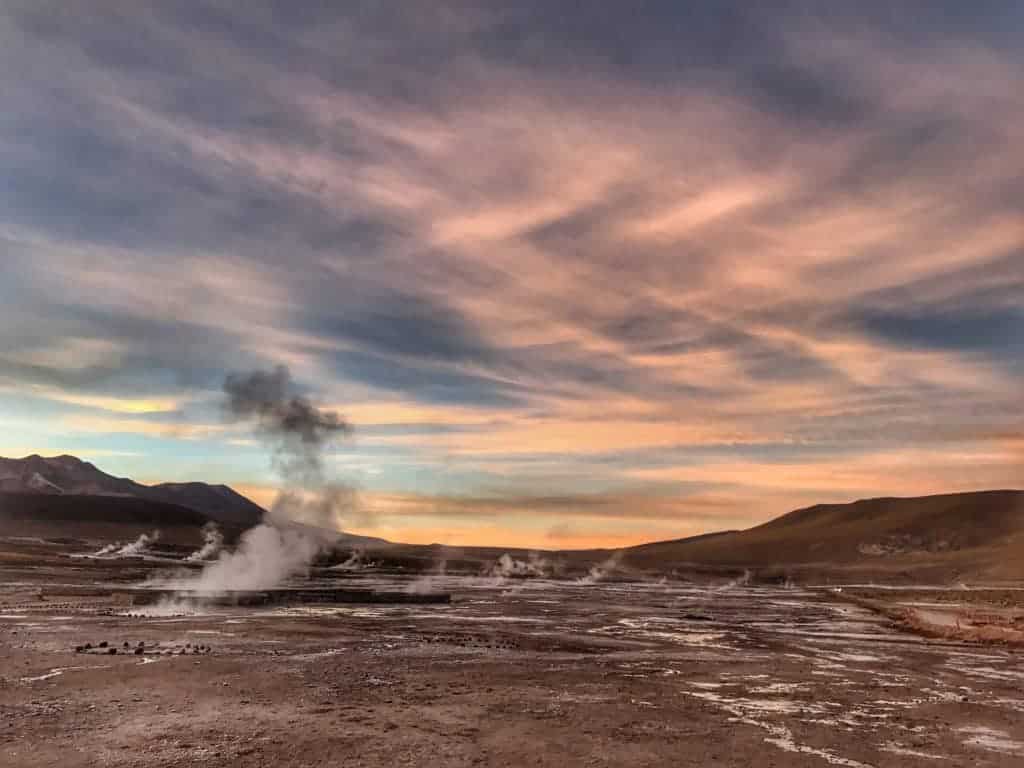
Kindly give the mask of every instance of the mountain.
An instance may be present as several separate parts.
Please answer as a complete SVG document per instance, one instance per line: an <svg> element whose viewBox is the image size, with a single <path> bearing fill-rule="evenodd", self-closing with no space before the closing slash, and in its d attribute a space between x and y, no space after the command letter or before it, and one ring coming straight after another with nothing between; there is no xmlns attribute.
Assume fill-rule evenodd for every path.
<svg viewBox="0 0 1024 768"><path fill-rule="evenodd" d="M227 486L195 482L183 483L165 483L147 486L126 478L120 478L104 473L92 464L70 455L47 457L34 455L19 459L0 458L0 492L23 494L38 494L82 496L129 497L170 505L195 511L214 521L234 526L249 527L259 522L265 512L262 508Z"/></svg>
<svg viewBox="0 0 1024 768"><path fill-rule="evenodd" d="M199 482L165 483L148 487L147 491L151 499L174 504L203 512L216 521L249 527L259 522L264 514L264 509L224 484L210 485Z"/></svg>
<svg viewBox="0 0 1024 768"><path fill-rule="evenodd" d="M998 490L908 498L875 498L844 504L823 504L797 510L748 530L636 546L623 550L623 562L631 567L662 570L697 568L746 569L779 575L836 572L871 574L872 578L898 577L912 574L949 578L968 575L991 578L1024 578L1024 491Z"/></svg>
<svg viewBox="0 0 1024 768"><path fill-rule="evenodd" d="M544 552L544 557L566 575L584 572L594 564L614 561L613 569L623 575L679 574L733 576L749 571L756 579L922 581L1024 579L1024 491L997 490L908 498L872 498L845 504L822 504L799 509L748 530L715 532L689 538L648 544L617 550ZM35 455L20 459L0 459L0 519L24 536L27 524L59 525L59 530L93 536L102 528L111 538L126 537L125 525L144 531L145 527L178 528L195 540L207 519L220 523L229 539L262 520L264 510L227 486L195 482L142 485L130 479L114 477L73 456L42 457ZM413 571L434 569L440 561L455 569L478 571L506 553L524 561L531 553L502 547L448 547L395 544L377 538L342 535L346 544L366 549L374 559Z"/></svg>
<svg viewBox="0 0 1024 768"><path fill-rule="evenodd" d="M0 518L19 523L60 524L66 529L70 526L99 524L109 527L128 525L142 526L141 530L173 527L199 529L209 521L208 516L201 512L173 504L130 496L114 496L47 494L13 491L0 492Z"/></svg>
<svg viewBox="0 0 1024 768"><path fill-rule="evenodd" d="M0 491L36 492L63 494L130 496L139 495L138 490L143 487L130 480L111 476L98 470L94 465L69 455L45 458L37 454L20 459L0 458Z"/></svg>

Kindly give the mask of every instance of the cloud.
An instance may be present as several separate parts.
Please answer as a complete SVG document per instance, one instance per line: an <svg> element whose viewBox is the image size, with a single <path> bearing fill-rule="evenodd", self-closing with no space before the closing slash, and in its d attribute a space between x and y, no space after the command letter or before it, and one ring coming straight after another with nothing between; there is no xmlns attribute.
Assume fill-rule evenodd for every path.
<svg viewBox="0 0 1024 768"><path fill-rule="evenodd" d="M177 440L192 440L215 437L225 431L222 425L187 422L172 423L148 421L143 419L125 417L113 418L82 414L66 416L61 423L70 433L129 434L151 436Z"/></svg>
<svg viewBox="0 0 1024 768"><path fill-rule="evenodd" d="M864 310L854 317L855 321L869 333L891 342L908 346L969 352L984 352L1000 355L1017 353L1020 360L1024 360L1020 353L1024 351L1024 311L1008 308L970 307L964 308L946 307L948 308L892 309Z"/></svg>
<svg viewBox="0 0 1024 768"><path fill-rule="evenodd" d="M363 494L360 501L374 513L374 528L357 529L364 533L394 537L400 540L427 543L442 540L458 544L477 545L500 540L511 546L528 546L546 548L581 547L616 547L639 543L654 536L661 539L687 536L705 529L709 519L727 527L742 519L733 500L713 497L670 498L647 495L617 495L585 494L554 497L524 496L457 497L410 494ZM551 524L554 518L564 522L554 529ZM499 530L504 538L494 538Z"/></svg>
<svg viewBox="0 0 1024 768"><path fill-rule="evenodd" d="M895 12L887 3L799 3L770 11L744 3L645 3L644 12L595 5L563 13L534 2L434 4L420 9L233 9L227 3L147 4L90 15L35 2L11 2L0 13L0 69L6 104L0 123L0 242L5 258L0 291L0 387L39 395L32 408L86 433L226 440L199 404L216 392L225 372L285 364L327 401L356 403L357 442L344 455L383 493L430 487L443 497L479 498L497 480L520 477L512 499L575 497L589 478L613 495L632 482L729 484L736 511L776 487L766 481L781 450L800 468L785 472L794 493L882 491L894 481L865 469L829 485L813 454L929 457L929 443L962 441L983 482L1004 477L1002 455L973 449L973 436L1019 427L1024 236L1019 214L1024 164L1024 61L1012 33L1023 22L1019 3L912 3ZM538 542L566 511L534 501ZM923 468L911 487L939 491L952 482L942 471ZM658 503L645 531L686 511ZM748 452L731 473L722 466L721 447ZM148 413L165 404L174 425Z"/></svg>

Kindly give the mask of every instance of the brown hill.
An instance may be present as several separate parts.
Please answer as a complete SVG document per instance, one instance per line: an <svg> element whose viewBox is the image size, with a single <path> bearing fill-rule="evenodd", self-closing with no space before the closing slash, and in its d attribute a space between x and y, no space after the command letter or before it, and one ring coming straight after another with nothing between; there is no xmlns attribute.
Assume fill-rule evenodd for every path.
<svg viewBox="0 0 1024 768"><path fill-rule="evenodd" d="M100 470L92 464L70 455L51 457L33 455L20 459L0 458L0 492L27 493L59 495L114 497L130 497L180 506L202 513L209 519L225 525L247 527L257 524L262 518L265 510L226 485L211 485L199 482L169 483L147 486L126 478L115 477Z"/></svg>
<svg viewBox="0 0 1024 768"><path fill-rule="evenodd" d="M194 547L202 541L201 528L212 519L204 513L174 504L129 496L102 496L0 491L0 536L35 537L65 540L129 540L156 529L162 533L162 542ZM220 528L227 541L235 541L245 527L220 522Z"/></svg>
<svg viewBox="0 0 1024 768"><path fill-rule="evenodd" d="M631 567L656 570L718 569L724 572L747 569L762 577L857 576L884 579L1024 578L1024 491L1002 490L908 498L876 498L844 504L818 505L795 511L751 529L716 536L652 543L623 550L623 563Z"/></svg>

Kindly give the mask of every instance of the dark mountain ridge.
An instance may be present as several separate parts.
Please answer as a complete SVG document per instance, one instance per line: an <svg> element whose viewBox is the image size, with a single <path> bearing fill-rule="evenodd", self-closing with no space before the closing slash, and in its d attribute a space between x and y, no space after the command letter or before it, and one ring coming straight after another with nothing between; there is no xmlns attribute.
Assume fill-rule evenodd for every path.
<svg viewBox="0 0 1024 768"><path fill-rule="evenodd" d="M0 492L23 494L116 497L129 497L172 505L201 513L209 520L232 526L251 527L262 519L264 511L260 506L225 485L212 485L199 482L165 483L149 486L107 474L91 463L69 455L50 457L32 455L21 459L0 458Z"/></svg>

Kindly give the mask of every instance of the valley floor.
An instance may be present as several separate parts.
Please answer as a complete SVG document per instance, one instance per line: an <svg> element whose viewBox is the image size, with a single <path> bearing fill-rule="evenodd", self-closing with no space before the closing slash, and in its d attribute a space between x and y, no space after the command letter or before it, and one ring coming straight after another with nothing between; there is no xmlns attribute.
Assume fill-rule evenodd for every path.
<svg viewBox="0 0 1024 768"><path fill-rule="evenodd" d="M8 580L0 592L0 764L7 766L450 766L911 766L1019 766L1024 752L1024 655L1012 648L924 638L895 629L886 617L845 602L830 590L610 583L592 584L455 578L430 585L452 590L454 602L439 606L284 606L261 609L220 608L204 615L132 617L87 595L38 601L38 582Z"/></svg>

